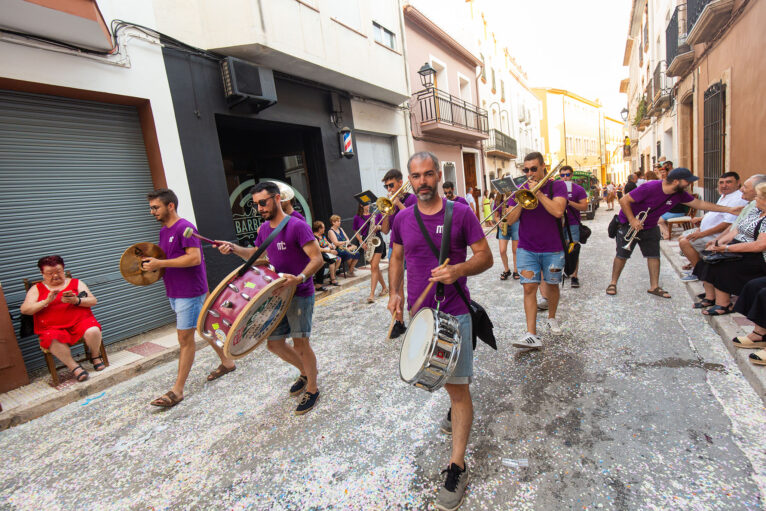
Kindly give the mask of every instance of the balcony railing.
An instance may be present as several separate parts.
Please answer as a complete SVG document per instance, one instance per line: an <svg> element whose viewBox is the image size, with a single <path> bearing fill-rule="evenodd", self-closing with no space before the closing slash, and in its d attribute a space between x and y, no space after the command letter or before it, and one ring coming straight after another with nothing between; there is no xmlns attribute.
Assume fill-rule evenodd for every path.
<svg viewBox="0 0 766 511"><path fill-rule="evenodd" d="M425 123L435 121L470 130L474 130L484 134L488 134L488 116L487 111L438 89L432 88L418 93L417 98L420 108L421 122Z"/></svg>
<svg viewBox="0 0 766 511"><path fill-rule="evenodd" d="M688 22L688 40L690 45L711 41L720 28L724 25L729 18L734 4L734 0L687 0Z"/></svg>
<svg viewBox="0 0 766 511"><path fill-rule="evenodd" d="M509 158L515 158L517 155L517 141L513 138L496 129L489 129L489 138L485 143L485 150L488 155L496 155L505 156Z"/></svg>
<svg viewBox="0 0 766 511"><path fill-rule="evenodd" d="M654 72L652 82L653 89L651 101L656 115L662 112L670 105L670 95L671 83L667 76L666 69L664 60L657 63Z"/></svg>
<svg viewBox="0 0 766 511"><path fill-rule="evenodd" d="M694 59L694 55L687 41L687 4L679 4L676 8L670 20L666 29L666 62L668 63L667 76L681 76L689 70Z"/></svg>
<svg viewBox="0 0 766 511"><path fill-rule="evenodd" d="M693 27L695 23L704 9L704 7L708 4L710 0L687 0L688 18L688 27Z"/></svg>

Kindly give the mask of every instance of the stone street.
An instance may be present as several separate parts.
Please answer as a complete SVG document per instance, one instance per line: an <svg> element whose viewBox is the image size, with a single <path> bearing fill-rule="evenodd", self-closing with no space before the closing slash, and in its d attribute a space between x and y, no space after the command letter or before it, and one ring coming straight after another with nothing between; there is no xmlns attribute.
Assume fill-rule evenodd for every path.
<svg viewBox="0 0 766 511"><path fill-rule="evenodd" d="M148 405L150 400L169 389L175 377L176 363L169 363L26 424L0 432L0 509L431 509L449 456L450 440L437 427L449 404L444 390L431 394L404 384L398 377L399 344L384 339L388 318L385 299L366 305L367 283L330 297L315 307L312 341L319 361L321 399L314 410L302 417L292 415L297 402L287 394L296 372L263 349L240 360L237 371L209 384L204 377L218 363L212 350L199 351L182 404L165 412ZM670 301L647 294L648 274L640 253L628 262L615 297L605 295L615 244L605 233L610 214L601 208L590 225L595 234L581 252L581 289L564 288L559 315L565 334L554 339L539 322L545 348L539 351L516 350L510 343L525 332L520 283L497 278L502 270L494 238L495 266L469 281L472 297L486 307L494 323L499 352L480 343L475 355L473 392L475 419L466 459L472 479L463 509L761 509L764 504L766 457L758 440L766 425L765 409L710 326L692 306L684 286L664 259L660 284L674 296ZM500 459L528 459L528 468L509 468Z"/></svg>

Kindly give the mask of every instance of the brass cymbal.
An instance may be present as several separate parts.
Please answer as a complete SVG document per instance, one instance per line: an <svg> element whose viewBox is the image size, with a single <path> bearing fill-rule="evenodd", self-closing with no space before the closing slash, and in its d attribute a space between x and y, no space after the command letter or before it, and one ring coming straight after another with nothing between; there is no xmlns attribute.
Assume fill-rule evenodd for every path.
<svg viewBox="0 0 766 511"><path fill-rule="evenodd" d="M126 250L121 257L119 266L121 274L128 283L139 286L145 286L154 283L163 277L164 273L164 267L158 270L150 271L142 269L141 264L143 258L151 257L158 259L165 259L165 253L158 245L148 242L141 242L133 245Z"/></svg>

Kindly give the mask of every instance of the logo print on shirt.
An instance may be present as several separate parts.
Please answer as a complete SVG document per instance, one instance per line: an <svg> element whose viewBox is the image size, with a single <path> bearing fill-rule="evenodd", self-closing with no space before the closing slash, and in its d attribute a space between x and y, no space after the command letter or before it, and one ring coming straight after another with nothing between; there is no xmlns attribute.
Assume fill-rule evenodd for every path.
<svg viewBox="0 0 766 511"><path fill-rule="evenodd" d="M436 229L436 234L442 234L443 232L443 225L438 225Z"/></svg>
<svg viewBox="0 0 766 511"><path fill-rule="evenodd" d="M283 241L281 241L277 243L277 246L278 250L286 250L286 243Z"/></svg>
<svg viewBox="0 0 766 511"><path fill-rule="evenodd" d="M672 201L671 200L667 200L666 203L666 205L670 205L668 206L672 205Z"/></svg>
<svg viewBox="0 0 766 511"><path fill-rule="evenodd" d="M169 242L170 242L172 243L174 239L174 236L172 236L169 238Z"/></svg>

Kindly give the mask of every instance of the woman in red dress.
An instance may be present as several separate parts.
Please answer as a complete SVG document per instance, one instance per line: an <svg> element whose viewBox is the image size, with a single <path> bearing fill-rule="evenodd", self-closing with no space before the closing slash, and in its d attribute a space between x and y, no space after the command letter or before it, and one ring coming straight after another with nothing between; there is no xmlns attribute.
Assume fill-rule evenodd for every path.
<svg viewBox="0 0 766 511"><path fill-rule="evenodd" d="M91 362L96 372L105 369L104 361L99 355L102 340L101 327L91 311L91 307L97 304L97 299L83 282L65 275L63 259L58 255L43 257L37 262L44 281L30 288L20 308L21 313L34 316L34 331L38 335L41 347L49 350L53 355L64 363L78 381L82 382L88 379L89 375L81 365L76 363L71 354L70 347L83 338L92 357Z"/></svg>

